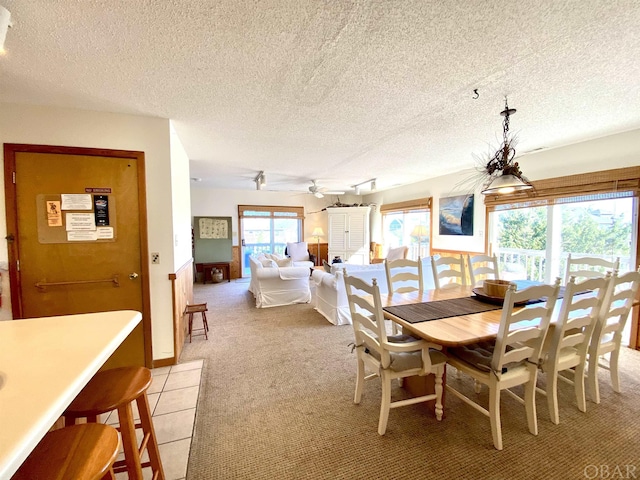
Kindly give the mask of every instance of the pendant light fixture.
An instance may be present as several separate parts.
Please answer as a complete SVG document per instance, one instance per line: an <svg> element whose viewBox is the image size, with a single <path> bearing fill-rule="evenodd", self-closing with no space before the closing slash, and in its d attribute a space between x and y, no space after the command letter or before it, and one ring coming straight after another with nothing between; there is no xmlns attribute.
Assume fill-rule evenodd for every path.
<svg viewBox="0 0 640 480"><path fill-rule="evenodd" d="M485 195L505 194L533 189L532 185L522 174L518 162L513 162L516 152L513 146L513 137L509 137L509 124L510 116L517 112L515 109L510 109L505 96L505 109L499 114L504 117L503 124L503 142L495 153L487 162L483 173L488 177L484 189L480 192Z"/></svg>

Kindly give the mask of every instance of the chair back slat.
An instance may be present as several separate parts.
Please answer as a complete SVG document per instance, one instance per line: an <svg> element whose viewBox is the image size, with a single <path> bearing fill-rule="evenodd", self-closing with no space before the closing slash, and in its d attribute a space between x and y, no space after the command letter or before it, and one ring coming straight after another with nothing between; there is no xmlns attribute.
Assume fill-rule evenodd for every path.
<svg viewBox="0 0 640 480"><path fill-rule="evenodd" d="M375 277L370 284L359 278L348 275L346 268L343 275L349 306L357 349L366 347L376 351L380 357L380 362L384 367L390 364L390 353L381 345L387 342L387 335L385 326L379 287Z"/></svg>
<svg viewBox="0 0 640 480"><path fill-rule="evenodd" d="M565 284L569 282L570 277L574 276L577 280L603 277L608 272L612 273L618 270L620 259L618 256L613 260L608 260L601 258L588 256L578 257L574 257L570 254L568 254L566 266L565 279Z"/></svg>
<svg viewBox="0 0 640 480"><path fill-rule="evenodd" d="M507 291L504 302L501 319L491 364L492 369L498 376L511 364L526 361L535 365L539 364L543 344L549 325L551 317L560 290L560 280L559 277L554 285L547 285L533 286L519 291L515 291L515 285L511 285ZM546 301L522 308L516 304L545 297Z"/></svg>
<svg viewBox="0 0 640 480"><path fill-rule="evenodd" d="M424 291L422 263L420 256L417 260L402 259L392 260L385 260L385 267L388 289L389 293L403 293L415 291Z"/></svg>
<svg viewBox="0 0 640 480"><path fill-rule="evenodd" d="M621 343L621 337L627 320L640 286L640 270L625 273L621 275L614 274L609 288L601 309L600 315L594 330L591 343L597 350L597 344L602 341L611 340L606 338L608 334L613 334L615 344Z"/></svg>
<svg viewBox="0 0 640 480"><path fill-rule="evenodd" d="M554 362L558 361L561 351L570 348L575 348L580 363L585 361L587 349L605 297L608 291L611 280L611 273L607 273L604 277L594 278L576 283L576 276L571 276L566 286L558 318L554 326L553 334L547 352L545 361Z"/></svg>
<svg viewBox="0 0 640 480"><path fill-rule="evenodd" d="M431 257L431 262L434 280L434 282L436 289L445 288L451 285L466 285L466 271L463 255L455 256L445 256L435 255Z"/></svg>
<svg viewBox="0 0 640 480"><path fill-rule="evenodd" d="M486 279L500 279L497 257L483 254L471 256L470 254L467 254L467 262L470 280L470 284L475 287L480 285Z"/></svg>

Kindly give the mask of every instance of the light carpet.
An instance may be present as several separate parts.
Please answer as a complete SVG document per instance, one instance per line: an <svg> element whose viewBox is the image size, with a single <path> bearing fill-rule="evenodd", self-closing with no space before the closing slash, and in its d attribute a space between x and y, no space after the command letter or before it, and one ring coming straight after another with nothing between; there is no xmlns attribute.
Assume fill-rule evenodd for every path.
<svg viewBox="0 0 640 480"><path fill-rule="evenodd" d="M493 449L489 419L451 395L446 396L445 417L441 423L421 404L391 410L386 435L377 435L381 388L378 379L366 382L361 405L353 404L356 361L349 345L353 340L352 326L334 326L314 310L312 303L256 310L247 282L194 285L195 301L208 303L211 334L208 341L199 336L185 346L180 362L205 359L188 469L186 479L332 479L528 479L640 478L640 352L625 348L621 356L622 394L613 393L607 371L600 370L601 404L588 403L586 414L577 409L571 384L559 383L560 425L550 423L545 396L537 395L539 436L529 434L523 405L506 395L502 395L503 452ZM471 379L449 373L447 381L474 396ZM489 398L485 388L477 397L486 406ZM397 398L405 393L395 386L392 394ZM636 476L610 476L632 470Z"/></svg>

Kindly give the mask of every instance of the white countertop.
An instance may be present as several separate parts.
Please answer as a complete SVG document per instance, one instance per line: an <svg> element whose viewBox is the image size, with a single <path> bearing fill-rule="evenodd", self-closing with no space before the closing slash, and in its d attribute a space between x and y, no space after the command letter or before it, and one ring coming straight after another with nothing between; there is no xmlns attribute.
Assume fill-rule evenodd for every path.
<svg viewBox="0 0 640 480"><path fill-rule="evenodd" d="M6 321L0 321L0 480L9 479L74 398L141 320L141 313L134 311L114 311L97 313Z"/></svg>

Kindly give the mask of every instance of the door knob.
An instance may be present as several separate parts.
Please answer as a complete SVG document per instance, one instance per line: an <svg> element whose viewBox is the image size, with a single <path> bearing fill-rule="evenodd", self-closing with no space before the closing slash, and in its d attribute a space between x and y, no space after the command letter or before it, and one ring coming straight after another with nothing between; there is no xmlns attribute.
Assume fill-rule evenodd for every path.
<svg viewBox="0 0 640 480"><path fill-rule="evenodd" d="M129 277L132 281L133 280L139 277L138 273L134 272L130 274L129 273Z"/></svg>

